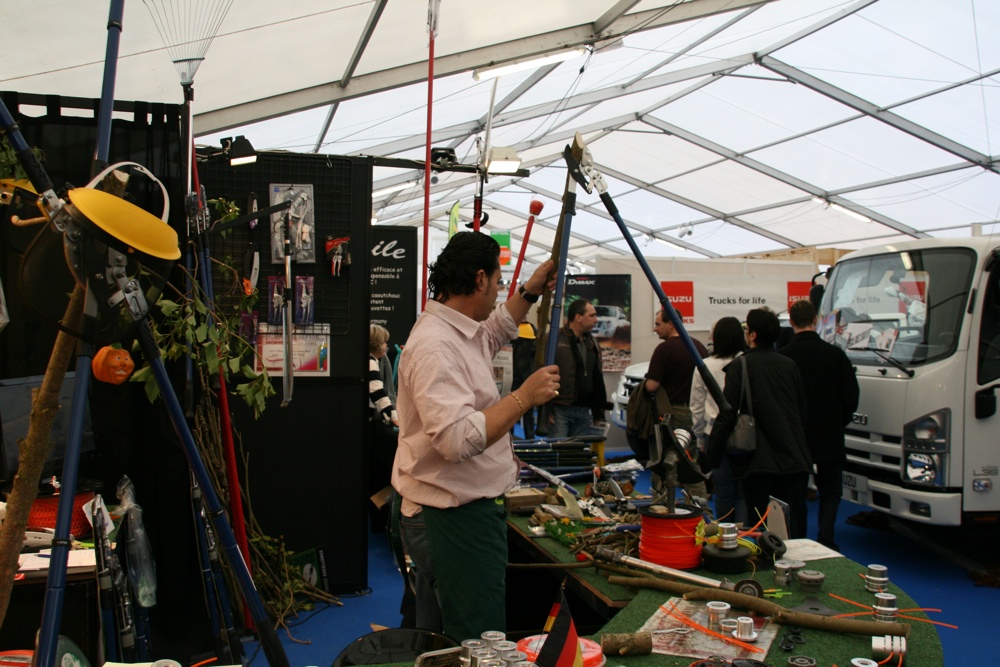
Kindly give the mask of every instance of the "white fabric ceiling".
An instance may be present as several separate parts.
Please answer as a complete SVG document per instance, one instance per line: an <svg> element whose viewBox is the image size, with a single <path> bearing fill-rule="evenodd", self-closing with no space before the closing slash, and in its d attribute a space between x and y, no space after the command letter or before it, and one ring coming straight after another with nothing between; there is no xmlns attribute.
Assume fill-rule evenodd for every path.
<svg viewBox="0 0 1000 667"><path fill-rule="evenodd" d="M924 236L968 236L978 224L985 234L1000 233L1000 184L993 137L1000 139L1000 2L988 0L441 0L435 45L432 146L455 148L460 163L476 164L489 116L493 81L474 81L473 68L577 45L590 45L591 53L558 65L501 76L496 86L490 145L516 147L531 175L521 178L491 176L485 187L486 229L513 229L515 255L519 249L531 198L545 202L525 257L535 263L550 252L567 173L561 152L576 132L582 133L623 217L649 257L713 257L812 246L856 247ZM423 159L427 129L428 3L424 0L240 0L233 3L195 76L195 126L199 143L217 144L221 137L245 134L258 149ZM0 89L99 98L107 33L107 3L25 0L8 4L0 33ZM192 53L214 8L232 0L146 0L127 3L118 66L117 99L180 103L184 99L172 58ZM596 253L628 254L628 248L597 196L581 192L572 226L571 261L590 264ZM441 173L431 190L431 225L445 230L449 208L460 200L463 218L471 221L476 179L473 174ZM372 202L380 224L423 225L423 185L416 183ZM423 172L378 167L373 190L418 179ZM175 21L166 49L148 8Z"/></svg>

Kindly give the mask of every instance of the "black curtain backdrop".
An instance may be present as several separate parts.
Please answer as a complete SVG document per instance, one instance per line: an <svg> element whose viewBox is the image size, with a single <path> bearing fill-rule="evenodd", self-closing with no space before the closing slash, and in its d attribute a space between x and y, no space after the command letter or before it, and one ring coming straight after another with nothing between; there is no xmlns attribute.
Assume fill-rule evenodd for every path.
<svg viewBox="0 0 1000 667"><path fill-rule="evenodd" d="M293 403L280 409L281 381L276 377L278 397L272 398L263 417L257 421L237 397L229 397L234 420L249 460L248 487L253 509L266 533L284 537L288 549L297 551L324 546L331 590L351 593L367 586L367 530L364 485L368 301L367 287L371 168L366 160L292 155L263 155L256 165L234 170L221 163L202 166L201 179L211 197L233 197L242 207L247 194L255 188L265 207L268 183L308 182L314 184L317 237L320 244L327 233L351 237L352 262L333 283L321 245L315 265L295 265L293 274L316 276L316 321L331 324L331 377L297 378ZM158 602L151 610L153 658L171 658L185 663L212 651L197 555L189 494L189 470L162 402L150 404L138 383L115 386L93 381L89 391L97 452L81 462L81 477L101 482L106 503L116 505L115 487L126 473L133 481L157 565ZM54 183L82 186L89 180L96 139L96 100L0 92L30 145L45 151L44 165ZM147 167L166 184L171 200L171 222L186 248L186 231L180 105L115 102L119 117L113 122L110 161L132 160ZM0 272L12 321L0 334L0 379L44 374L58 328L31 311L16 289L20 258L37 231L17 229L3 220L0 225ZM159 216L163 201L156 186L140 175L130 181L129 199ZM233 234L211 239L213 256L223 260L243 256L250 230L233 230ZM281 268L264 260L259 285L267 286L267 277ZM183 368L167 367L175 387L183 388ZM263 220L259 247L268 249L267 225ZM183 274L175 270L170 282L183 285Z"/></svg>
<svg viewBox="0 0 1000 667"><path fill-rule="evenodd" d="M119 504L114 490L124 474L133 481L157 567L157 604L149 612L154 657L172 658L199 655L212 648L198 562L191 510L188 467L162 403L150 404L140 384L128 383L118 386L92 381L89 390L97 453L81 458L80 480L95 480L102 485L102 495L109 506ZM28 144L45 152L43 165L59 192L66 184L82 186L89 182L95 150L98 101L4 92L0 94L21 128ZM179 151L182 106L131 102L115 102L119 117L113 121L109 157L111 162L134 161L148 168L166 185L171 201L171 226L184 234L183 192L185 188ZM20 259L38 228L15 228L5 220L0 225L0 270L12 320L0 335L0 378L44 375L57 330L55 324L42 318L24 302L17 288ZM163 200L158 188L144 176L135 176L129 184L128 199L159 217Z"/></svg>

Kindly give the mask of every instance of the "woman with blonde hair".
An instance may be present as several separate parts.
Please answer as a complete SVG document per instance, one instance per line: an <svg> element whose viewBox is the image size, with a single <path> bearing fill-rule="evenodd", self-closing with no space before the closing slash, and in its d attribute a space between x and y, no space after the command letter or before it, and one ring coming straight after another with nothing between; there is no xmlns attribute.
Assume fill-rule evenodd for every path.
<svg viewBox="0 0 1000 667"><path fill-rule="evenodd" d="M376 415L386 424L398 425L398 419L395 407L386 387L386 383L380 371L380 360L386 355L389 332L385 327L377 324L370 324L369 369L369 397Z"/></svg>

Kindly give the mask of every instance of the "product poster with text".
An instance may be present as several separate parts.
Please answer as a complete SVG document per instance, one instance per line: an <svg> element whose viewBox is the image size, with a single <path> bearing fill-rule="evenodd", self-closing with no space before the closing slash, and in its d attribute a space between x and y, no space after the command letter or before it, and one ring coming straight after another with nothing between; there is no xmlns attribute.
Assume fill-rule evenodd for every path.
<svg viewBox="0 0 1000 667"><path fill-rule="evenodd" d="M403 345L416 319L417 287L417 229L412 227L376 227L371 228L370 267L370 322L384 326L389 332L389 359L395 358L395 345Z"/></svg>
<svg viewBox="0 0 1000 667"><path fill-rule="evenodd" d="M807 281L791 281L782 276L724 275L702 276L675 276L660 283L673 308L681 318L686 328L698 331L708 331L721 317L732 316L744 321L749 310L766 306L779 315L786 313L795 301L808 298L811 283ZM654 311L660 309L660 302L654 298Z"/></svg>
<svg viewBox="0 0 1000 667"><path fill-rule="evenodd" d="M291 346L293 373L295 377L319 376L324 377L330 376L330 324L321 323L306 327L293 327ZM283 373L285 361L284 338L281 325L260 323L257 335L257 355L255 361L255 371L259 372L264 369L273 377L280 377Z"/></svg>
<svg viewBox="0 0 1000 667"><path fill-rule="evenodd" d="M571 303L580 298L586 299L593 304L597 313L597 323L591 332L602 349L603 371L608 372L621 372L631 363L631 276L626 274L621 275L587 275L567 276L565 286L565 296L561 326L565 325L565 315Z"/></svg>

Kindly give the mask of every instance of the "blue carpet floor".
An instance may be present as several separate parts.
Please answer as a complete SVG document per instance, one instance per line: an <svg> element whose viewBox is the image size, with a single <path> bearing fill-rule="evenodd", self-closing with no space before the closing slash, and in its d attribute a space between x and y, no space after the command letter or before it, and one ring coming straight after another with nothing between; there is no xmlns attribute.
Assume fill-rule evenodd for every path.
<svg viewBox="0 0 1000 667"><path fill-rule="evenodd" d="M847 518L864 510L860 507L843 501L840 506L837 540L844 555L861 564L877 563L887 566L890 579L922 605L942 609L941 613L930 613L932 619L958 626L959 630L937 627L942 643L946 666L998 664L989 638L1000 597L1000 589L976 586L963 569L935 551L932 546L888 530L865 528L848 524ZM403 582L395 566L384 534L371 534L369 541L369 590L352 597L342 596L343 606L322 607L293 621L289 635L279 631L291 667L328 667L344 648L355 639L372 631L372 624L396 628L401 620L398 610ZM254 667L263 667L268 663L253 644L249 649ZM811 535L816 525L816 501L809 502ZM648 477L641 476L637 488L648 488Z"/></svg>

